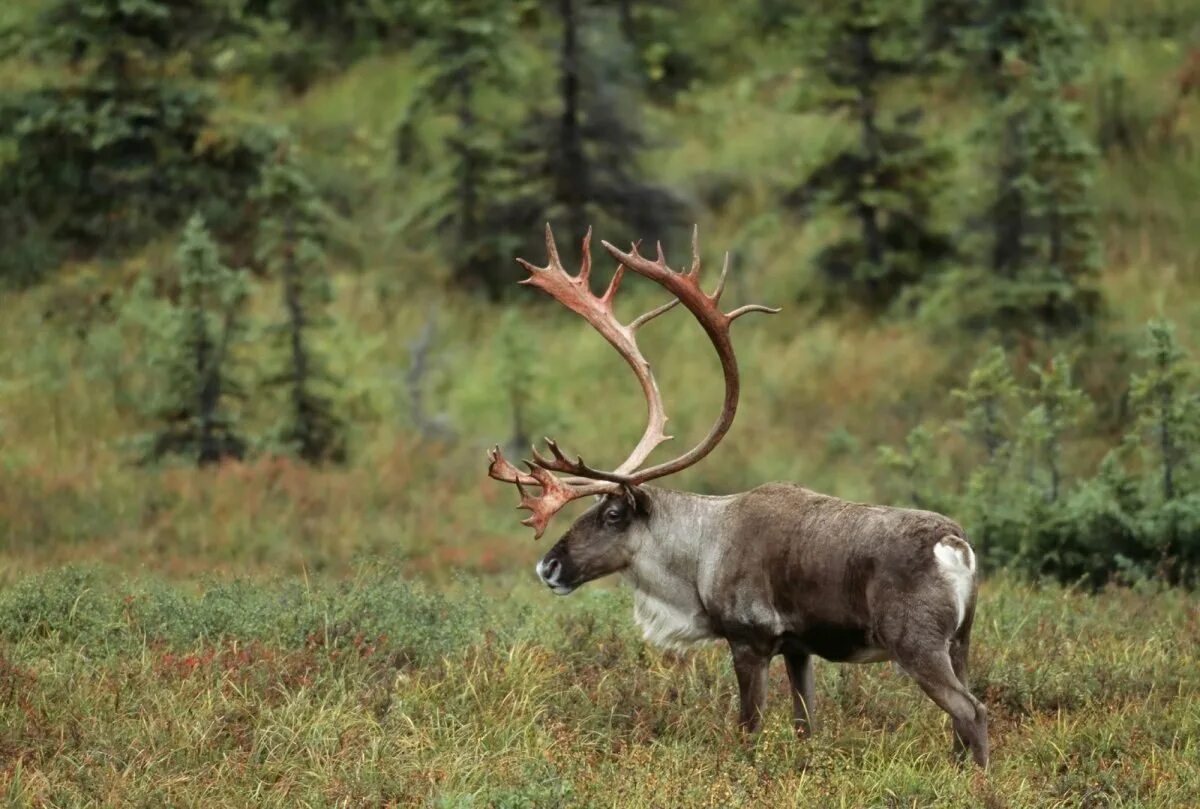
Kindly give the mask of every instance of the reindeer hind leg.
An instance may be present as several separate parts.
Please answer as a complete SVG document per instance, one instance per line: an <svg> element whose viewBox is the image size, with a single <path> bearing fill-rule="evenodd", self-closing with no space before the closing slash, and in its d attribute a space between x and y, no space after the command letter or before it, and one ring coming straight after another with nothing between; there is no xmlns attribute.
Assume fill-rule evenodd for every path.
<svg viewBox="0 0 1200 809"><path fill-rule="evenodd" d="M954 675L963 688L969 691L968 664L973 605L970 605L963 623L956 632L949 645L949 657ZM957 758L964 758L969 749L967 737L964 733L965 728L961 727L959 721L955 719L953 735L953 751Z"/></svg>
<svg viewBox="0 0 1200 809"><path fill-rule="evenodd" d="M898 654L899 661L913 677L924 692L952 718L956 749L963 748L969 751L976 764L986 767L989 756L989 748L986 709L956 676L949 651L943 647L934 652L909 649Z"/></svg>

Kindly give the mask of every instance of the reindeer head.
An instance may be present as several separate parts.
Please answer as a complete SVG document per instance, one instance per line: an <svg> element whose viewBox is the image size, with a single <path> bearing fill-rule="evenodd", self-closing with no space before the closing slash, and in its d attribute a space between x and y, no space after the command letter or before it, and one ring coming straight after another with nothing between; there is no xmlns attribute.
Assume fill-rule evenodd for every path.
<svg viewBox="0 0 1200 809"><path fill-rule="evenodd" d="M539 267L517 259L532 275L520 283L539 287L590 323L632 367L647 400L647 427L630 456L613 471L596 470L577 457L571 461L553 440L545 439L550 456L543 456L535 447L523 473L506 460L497 446L489 452L489 476L516 485L520 495L519 507L533 512L523 523L532 527L539 539L553 515L569 501L592 494L601 500L579 518L537 565L538 576L558 594L567 594L583 583L626 568L639 543L649 539L650 498L639 488L642 483L665 476L695 464L713 450L731 426L738 405L739 383L736 359L730 339L730 326L735 319L750 312L775 312L779 310L751 303L725 314L718 306L728 270L728 254L716 290L710 296L700 288L697 232L693 230L691 270L682 274L667 266L660 243L656 261L641 257L635 244L628 254L603 241L602 245L619 263L605 294L596 297L589 288L591 231L583 238L580 273L574 277L563 269L549 224L546 229L547 267ZM720 359L725 383L725 397L721 414L703 441L678 458L639 470L653 450L670 437L663 432L667 419L657 384L635 340L638 328L681 302L705 330ZM627 267L671 292L673 299L623 325L613 312L613 300ZM536 487L541 491L533 496L526 487Z"/></svg>
<svg viewBox="0 0 1200 809"><path fill-rule="evenodd" d="M640 487L630 487L618 492L599 496L598 502L574 522L566 532L537 564L536 571L540 579L557 594L565 595L587 582L627 568L640 544L650 540L648 521L650 514L650 499Z"/></svg>

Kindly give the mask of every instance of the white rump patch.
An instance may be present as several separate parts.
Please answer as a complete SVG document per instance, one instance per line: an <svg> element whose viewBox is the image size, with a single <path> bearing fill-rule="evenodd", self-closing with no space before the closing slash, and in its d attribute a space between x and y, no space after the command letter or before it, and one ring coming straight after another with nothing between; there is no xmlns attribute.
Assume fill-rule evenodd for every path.
<svg viewBox="0 0 1200 809"><path fill-rule="evenodd" d="M956 627L961 626L965 615L966 604L970 597L974 579L975 567L975 555L969 547L964 547L957 542L952 544L943 540L938 542L933 549L937 565L943 576L951 586L955 598L956 612Z"/></svg>

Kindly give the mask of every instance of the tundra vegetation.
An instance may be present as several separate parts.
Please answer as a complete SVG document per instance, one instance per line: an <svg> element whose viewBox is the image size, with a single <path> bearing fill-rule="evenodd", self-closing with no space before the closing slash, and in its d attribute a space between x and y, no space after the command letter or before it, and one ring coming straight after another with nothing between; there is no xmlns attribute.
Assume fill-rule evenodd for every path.
<svg viewBox="0 0 1200 809"><path fill-rule="evenodd" d="M1200 792L1200 482L1198 144L1200 131L1200 1L1057 0L727 4L710 0L570 0L500 4L405 0L317 4L268 0L11 0L0 5L0 749L0 790L11 805L242 805L251 793L267 805L530 805L1191 806ZM819 725L810 741L794 739L782 666L770 670L771 702L756 745L730 728L737 698L726 650L660 651L639 638L627 589L598 582L552 603L531 570L543 552L513 520L513 493L485 477L484 449L501 442L510 458L543 428L603 468L636 442L644 405L621 360L577 319L516 286L550 218L571 266L583 223L614 244L661 239L668 255L686 254L690 224L732 255L728 306L763 300L784 310L735 334L743 385L738 421L708 462L679 474L672 487L718 494L785 479L849 499L937 509L964 525L984 570L972 644L971 689L989 708L992 759L986 774L960 770L945 755L946 718L890 666L815 666ZM715 365L678 309L646 325L639 341L673 410L667 454L699 442L721 405ZM623 319L663 301L652 285L630 276L622 293Z"/></svg>

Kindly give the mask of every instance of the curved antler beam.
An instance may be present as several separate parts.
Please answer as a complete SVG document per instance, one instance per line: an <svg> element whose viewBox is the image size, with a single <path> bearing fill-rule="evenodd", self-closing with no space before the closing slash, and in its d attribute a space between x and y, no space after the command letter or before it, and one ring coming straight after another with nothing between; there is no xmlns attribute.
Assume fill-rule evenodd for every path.
<svg viewBox="0 0 1200 809"><path fill-rule="evenodd" d="M643 325L674 307L680 301L672 300L640 316L627 325L620 323L613 310L613 302L626 268L619 264L603 296L592 294L589 283L591 267L590 245L592 232L589 227L582 243L580 272L575 277L568 274L562 266L551 229L548 223L544 232L548 262L546 267L539 267L518 257L518 261L531 275L518 283L539 288L582 317L612 345L635 373L647 402L647 425L640 440L630 455L617 469L618 473L628 472L643 463L657 445L671 438L665 433L666 417L661 396L649 365L636 343L636 331ZM581 475L566 468L557 470Z"/></svg>
<svg viewBox="0 0 1200 809"><path fill-rule="evenodd" d="M725 396L721 413L703 441L685 454L674 459L623 477L609 476L605 478L628 484L637 484L674 473L694 464L711 452L728 431L736 414L740 393L740 381L735 353L730 339L730 326L735 319L752 312L777 313L780 309L757 304L744 305L728 313L720 311L719 301L724 289L729 265L727 252L718 286L711 295L705 293L699 286L700 262L698 244L698 227L694 227L692 239L692 262L688 273L676 272L667 265L661 244L657 243L657 259L652 261L640 255L636 243L627 254L606 241L602 241L603 248L623 265L666 288L694 315L709 337L721 363L725 384Z"/></svg>

